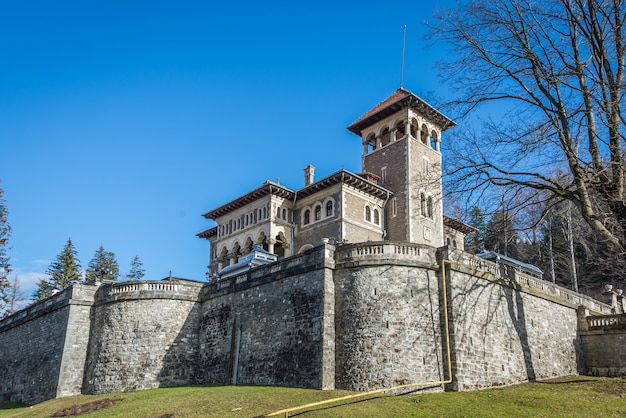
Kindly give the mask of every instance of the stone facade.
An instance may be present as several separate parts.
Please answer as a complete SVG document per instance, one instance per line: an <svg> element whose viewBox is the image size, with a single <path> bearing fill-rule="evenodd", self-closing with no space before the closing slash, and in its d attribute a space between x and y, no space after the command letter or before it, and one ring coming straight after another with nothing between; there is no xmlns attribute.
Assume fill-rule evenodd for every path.
<svg viewBox="0 0 626 418"><path fill-rule="evenodd" d="M202 287L201 283L158 281L126 283L102 287L97 291L91 320L92 324L84 373L85 379L83 388L86 393L104 393L116 391L131 391L159 387L189 384L196 379L197 365L200 309L199 294Z"/></svg>
<svg viewBox="0 0 626 418"><path fill-rule="evenodd" d="M0 400L20 400L27 403L34 403L51 398L72 395L81 392L85 360L87 355L86 344L89 339L91 305L93 306L95 287L77 285L52 297L16 313L0 322L0 396Z"/></svg>
<svg viewBox="0 0 626 418"><path fill-rule="evenodd" d="M582 347L585 373L590 375L610 377L615 376L626 376L626 313L597 316L590 316L588 310L584 308L579 308L580 336Z"/></svg>
<svg viewBox="0 0 626 418"><path fill-rule="evenodd" d="M0 322L0 400L19 400L31 403L79 393L102 393L191 384L263 384L328 389L368 390L422 382L437 390L468 390L586 372L598 374L625 374L623 332L603 333L596 328L580 328L579 305L595 314L611 314L609 306L549 283L470 255L424 245L384 241L345 245L321 245L305 252L223 279L203 284L183 280L110 283L99 286L77 285Z"/></svg>

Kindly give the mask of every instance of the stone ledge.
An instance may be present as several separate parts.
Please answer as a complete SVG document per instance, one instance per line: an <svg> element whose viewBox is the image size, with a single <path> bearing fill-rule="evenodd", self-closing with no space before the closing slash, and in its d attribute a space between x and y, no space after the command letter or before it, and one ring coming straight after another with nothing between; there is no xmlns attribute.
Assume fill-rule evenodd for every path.
<svg viewBox="0 0 626 418"><path fill-rule="evenodd" d="M94 303L94 296L98 286L82 284L75 284L69 288L27 307L0 321L0 333L20 325L70 305L92 306Z"/></svg>
<svg viewBox="0 0 626 418"><path fill-rule="evenodd" d="M199 296L206 283L198 282L178 281L136 281L130 282L108 283L101 285L98 289L95 295L95 306L123 301L160 299L177 300L199 302Z"/></svg>
<svg viewBox="0 0 626 418"><path fill-rule="evenodd" d="M205 286L199 301L203 302L212 298L258 286L286 278L318 270L335 267L334 258L335 246L328 244L323 244L319 246L306 251L300 254L286 258L270 264L253 268L238 275L229 277L226 279L212 282Z"/></svg>

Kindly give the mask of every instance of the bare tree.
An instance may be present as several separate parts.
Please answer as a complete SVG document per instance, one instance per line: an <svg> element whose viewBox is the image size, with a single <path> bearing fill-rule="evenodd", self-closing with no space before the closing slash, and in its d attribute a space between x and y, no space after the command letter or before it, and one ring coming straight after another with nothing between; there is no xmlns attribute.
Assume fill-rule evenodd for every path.
<svg viewBox="0 0 626 418"><path fill-rule="evenodd" d="M19 280L19 276L16 275L12 281L8 293L8 304L7 314L14 314L26 299L21 289Z"/></svg>
<svg viewBox="0 0 626 418"><path fill-rule="evenodd" d="M572 201L595 235L619 254L626 254L626 223L624 125L622 117L624 79L626 0L508 0L473 0L458 5L456 10L440 12L431 30L432 40L448 42L452 51L447 56L453 59L439 64L444 76L451 81L459 96L446 111L461 120L479 106L498 104L499 123L486 121L479 129L455 129L457 138L448 138L452 145L447 166L448 192L466 193L470 204L485 197L488 189L502 188L510 198L532 190L538 198L519 201L520 205L541 204L545 213L561 201ZM555 173L565 171L565 181Z"/></svg>

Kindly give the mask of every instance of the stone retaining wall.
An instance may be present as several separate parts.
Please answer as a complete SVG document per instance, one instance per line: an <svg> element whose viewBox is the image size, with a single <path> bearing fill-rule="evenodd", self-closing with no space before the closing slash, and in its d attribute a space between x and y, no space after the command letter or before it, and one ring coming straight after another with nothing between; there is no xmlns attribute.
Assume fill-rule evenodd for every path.
<svg viewBox="0 0 626 418"><path fill-rule="evenodd" d="M96 287L85 285L76 285L56 295L33 305L0 322L0 401L20 401L31 404L40 402L51 398L79 394L83 383L83 373L90 328L90 311Z"/></svg>
<svg viewBox="0 0 626 418"><path fill-rule="evenodd" d="M336 246L325 244L305 252L225 279L205 284L180 280L109 283L100 286L78 285L0 321L0 400L19 400L30 403L78 393L102 393L191 384L259 384L331 389L369 390L403 384L437 382L433 390L443 390L442 381L449 380L448 366L452 367L452 382L446 390L468 390L585 372L604 375L625 374L623 317L604 316L585 322L576 317L580 304L597 314L609 313L611 307L560 287L461 252L408 243L370 242ZM451 363L447 361L446 335L449 335ZM445 312L449 318L449 326L444 325Z"/></svg>
<svg viewBox="0 0 626 418"><path fill-rule="evenodd" d="M202 383L215 384L257 384L330 389L334 388L334 324L332 291L333 285L332 274L333 246L322 246L290 258L281 263L259 268L209 285L206 289L202 312L199 367L203 372Z"/></svg>
<svg viewBox="0 0 626 418"><path fill-rule="evenodd" d="M578 374L581 370L580 365L581 349L578 337L576 305L565 299L558 299L554 296L489 273L481 273L462 265L446 261L445 266L450 323L453 375L452 390L472 390L489 387L513 384L531 380Z"/></svg>
<svg viewBox="0 0 626 418"><path fill-rule="evenodd" d="M202 283L158 281L143 281L100 286L96 295L85 372L84 393L92 394L192 384L196 382L198 371L196 367L200 316L199 295L202 287Z"/></svg>
<svg viewBox="0 0 626 418"><path fill-rule="evenodd" d="M626 376L626 314L590 316L588 311L581 309L580 314L580 336L584 354L584 372L589 375L609 377L618 376Z"/></svg>

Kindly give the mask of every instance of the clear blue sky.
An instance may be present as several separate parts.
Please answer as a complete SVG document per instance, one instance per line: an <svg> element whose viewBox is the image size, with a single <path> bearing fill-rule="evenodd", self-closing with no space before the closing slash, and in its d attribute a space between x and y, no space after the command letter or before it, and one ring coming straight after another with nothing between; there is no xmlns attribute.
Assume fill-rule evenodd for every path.
<svg viewBox="0 0 626 418"><path fill-rule="evenodd" d="M194 234L213 225L200 215L260 185L266 179L279 180L289 188L303 187L303 168L310 163L316 166L317 179L342 168L358 172L362 148L359 139L344 128L399 87L403 24L407 26L404 87L425 98L443 91L432 65L438 52L424 50L423 21L431 18L435 9L455 4L453 0L428 2L412 1L297 2L219 1L0 1L0 177L10 211L9 220L13 230L8 256L27 296L71 236L84 269L100 245L116 254L122 274L128 272L131 259L138 254L144 264L147 279L162 279L169 274L203 281L208 259L208 243Z"/></svg>

